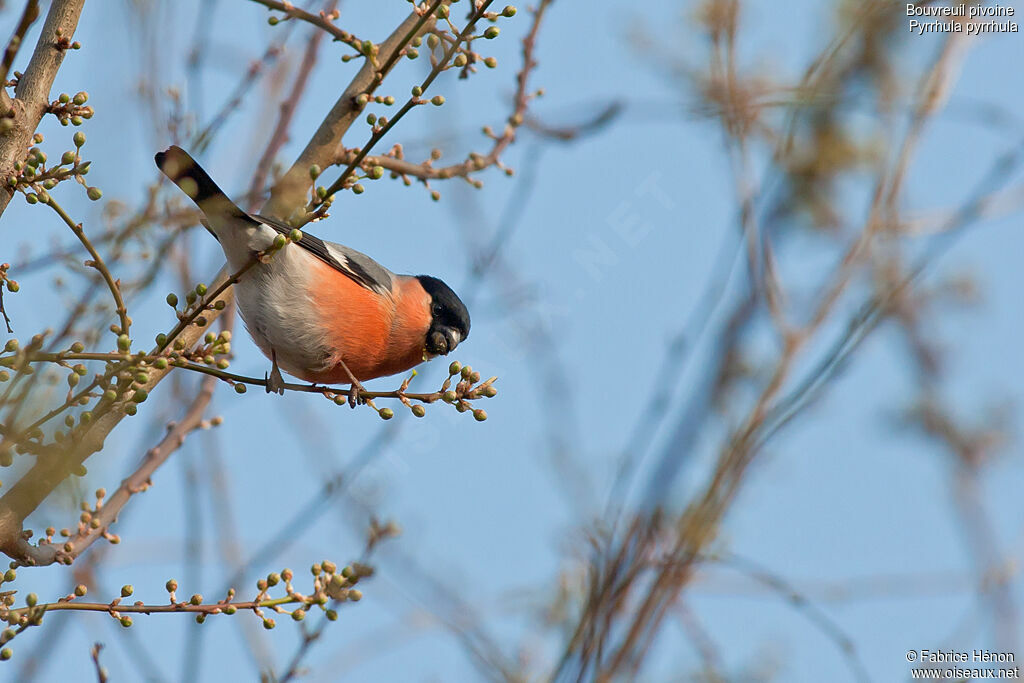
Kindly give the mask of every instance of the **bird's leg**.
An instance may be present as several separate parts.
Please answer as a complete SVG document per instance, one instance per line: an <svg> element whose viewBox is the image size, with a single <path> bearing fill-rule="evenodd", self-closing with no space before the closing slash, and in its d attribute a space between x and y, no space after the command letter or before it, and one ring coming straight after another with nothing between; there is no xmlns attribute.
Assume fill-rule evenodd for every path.
<svg viewBox="0 0 1024 683"><path fill-rule="evenodd" d="M266 385L266 393L277 393L283 395L285 391L283 378L276 360L276 351L272 349L272 369L268 376L265 373Z"/></svg>
<svg viewBox="0 0 1024 683"><path fill-rule="evenodd" d="M353 410L359 402L359 391L365 391L365 387L359 382L343 360L339 359L339 363L350 379L351 384L348 396L348 403Z"/></svg>

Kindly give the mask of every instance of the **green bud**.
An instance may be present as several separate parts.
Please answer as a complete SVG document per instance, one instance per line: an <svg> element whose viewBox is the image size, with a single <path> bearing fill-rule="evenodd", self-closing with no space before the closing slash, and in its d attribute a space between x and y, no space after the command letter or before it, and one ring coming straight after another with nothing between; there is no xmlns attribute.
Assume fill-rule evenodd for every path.
<svg viewBox="0 0 1024 683"><path fill-rule="evenodd" d="M441 95L436 95L431 99L431 103L436 106L442 106L445 102L445 98Z"/></svg>
<svg viewBox="0 0 1024 683"><path fill-rule="evenodd" d="M364 191L364 187L360 184L356 183L358 184L353 185L352 190L354 194L358 195L363 193Z"/></svg>
<svg viewBox="0 0 1024 683"><path fill-rule="evenodd" d="M458 374L461 372L462 368L461 364L457 361L452 361L449 367L448 372L449 376L453 376Z"/></svg>
<svg viewBox="0 0 1024 683"><path fill-rule="evenodd" d="M495 26L491 26L486 29L483 34L484 38L489 39L493 39L497 37L500 33L500 29Z"/></svg>
<svg viewBox="0 0 1024 683"><path fill-rule="evenodd" d="M58 101L62 104L67 104L70 100L70 95L66 93L61 93L58 98Z"/></svg>
<svg viewBox="0 0 1024 683"><path fill-rule="evenodd" d="M326 618L330 621L336 621L338 618L338 613L334 610L328 609L325 613Z"/></svg>
<svg viewBox="0 0 1024 683"><path fill-rule="evenodd" d="M487 413L482 409L474 409L473 414L474 418L479 422L484 422L487 418Z"/></svg>
<svg viewBox="0 0 1024 683"><path fill-rule="evenodd" d="M129 597L133 594L134 590L132 584L127 584L121 587L120 593L122 598Z"/></svg>
<svg viewBox="0 0 1024 683"><path fill-rule="evenodd" d="M384 168L381 166L375 166L371 168L369 175L371 179L377 180L382 178L384 174Z"/></svg>
<svg viewBox="0 0 1024 683"><path fill-rule="evenodd" d="M81 106L85 104L88 100L88 93L82 92L76 93L72 100L75 105Z"/></svg>
<svg viewBox="0 0 1024 683"><path fill-rule="evenodd" d="M3 648L0 652L0 660L6 661L11 659L13 655L13 651L9 648Z"/></svg>
<svg viewBox="0 0 1024 683"><path fill-rule="evenodd" d="M13 293L17 293L20 289L20 285L16 281L12 280L7 280L7 286L8 290Z"/></svg>
<svg viewBox="0 0 1024 683"><path fill-rule="evenodd" d="M300 242L303 236L302 230L297 229L292 229L289 233L289 239L293 242Z"/></svg>
<svg viewBox="0 0 1024 683"><path fill-rule="evenodd" d="M422 88L418 85L412 88L411 93L414 97L418 97L423 94L423 92Z"/></svg>
<svg viewBox="0 0 1024 683"><path fill-rule="evenodd" d="M120 334L117 339L117 345L120 350L125 351L129 350L131 345L131 341L128 335L124 334Z"/></svg>
<svg viewBox="0 0 1024 683"><path fill-rule="evenodd" d="M38 203L38 198L35 194L29 193L31 194L26 195L26 200L28 204L33 205L37 203Z"/></svg>
<svg viewBox="0 0 1024 683"><path fill-rule="evenodd" d="M266 630L270 630L274 628L276 624L274 620L266 617L263 621L263 625Z"/></svg>
<svg viewBox="0 0 1024 683"><path fill-rule="evenodd" d="M5 382L9 381L10 377L10 375L8 371L4 370L0 372L0 382Z"/></svg>
<svg viewBox="0 0 1024 683"><path fill-rule="evenodd" d="M394 413L392 409L388 408L384 408L379 411L379 416L384 420L389 420L394 417Z"/></svg>
<svg viewBox="0 0 1024 683"><path fill-rule="evenodd" d="M75 587L74 592L75 596L80 597L84 597L87 593L88 589L84 584L79 584Z"/></svg>
<svg viewBox="0 0 1024 683"><path fill-rule="evenodd" d="M133 403L129 403L124 406L125 413L129 416L133 416L137 414L138 409L137 404Z"/></svg>
<svg viewBox="0 0 1024 683"><path fill-rule="evenodd" d="M417 404L411 407L411 411L414 416L418 418L424 417L426 413L426 410L423 405Z"/></svg>
<svg viewBox="0 0 1024 683"><path fill-rule="evenodd" d="M275 248L280 249L284 247L286 243L286 239L284 235L278 234L274 237L273 245Z"/></svg>
<svg viewBox="0 0 1024 683"><path fill-rule="evenodd" d="M467 63L467 59L465 54L460 53L453 59L453 65L456 67L464 67Z"/></svg>
<svg viewBox="0 0 1024 683"><path fill-rule="evenodd" d="M374 125L376 123L377 119L377 115L371 112L372 113L367 114L366 118L366 122L370 125Z"/></svg>
<svg viewBox="0 0 1024 683"><path fill-rule="evenodd" d="M208 290L207 286L203 283L198 283L195 288L195 291L198 296L204 296Z"/></svg>
<svg viewBox="0 0 1024 683"><path fill-rule="evenodd" d="M87 195L90 200L95 201L99 200L102 196L102 191L97 187L89 187L87 191Z"/></svg>
<svg viewBox="0 0 1024 683"><path fill-rule="evenodd" d="M168 366L168 362L166 358L161 357L155 360L153 364L153 367L159 370L165 370Z"/></svg>
<svg viewBox="0 0 1024 683"><path fill-rule="evenodd" d="M83 123L83 119L81 116L75 115L77 116L72 116L70 119L72 125L77 126L81 125Z"/></svg>
<svg viewBox="0 0 1024 683"><path fill-rule="evenodd" d="M177 581L173 579L169 579L165 584L165 588L167 592L174 592L178 589L178 585Z"/></svg>
<svg viewBox="0 0 1024 683"><path fill-rule="evenodd" d="M34 593L29 593L26 597L26 605L30 607L34 607L38 602L38 596Z"/></svg>
<svg viewBox="0 0 1024 683"><path fill-rule="evenodd" d="M82 147L86 141L86 137L84 133L78 130L73 137L73 141L76 147Z"/></svg>
<svg viewBox="0 0 1024 683"><path fill-rule="evenodd" d="M8 569L5 573L3 577L3 582L11 582L16 580L17 574L14 569Z"/></svg>
<svg viewBox="0 0 1024 683"><path fill-rule="evenodd" d="M119 622L122 627L128 628L132 626L133 622L132 618L129 616L124 616L120 618Z"/></svg>
<svg viewBox="0 0 1024 683"><path fill-rule="evenodd" d="M235 393L242 394L246 393L247 389L246 384L236 383L234 386Z"/></svg>
<svg viewBox="0 0 1024 683"><path fill-rule="evenodd" d="M498 63L496 58L492 56L493 57L486 57L483 61L485 65L489 68L495 68Z"/></svg>
<svg viewBox="0 0 1024 683"><path fill-rule="evenodd" d="M190 599L190 605L197 606L203 603L203 598L201 594L193 594Z"/></svg>
<svg viewBox="0 0 1024 683"><path fill-rule="evenodd" d="M305 617L305 611L301 609L297 609L292 612L291 616L294 621L302 621Z"/></svg>
<svg viewBox="0 0 1024 683"><path fill-rule="evenodd" d="M270 16L267 21L269 25L274 26L278 24L280 20L278 17L274 16Z"/></svg>
<svg viewBox="0 0 1024 683"><path fill-rule="evenodd" d="M505 7L502 12L502 16L509 17L515 16L517 12L517 7L509 5Z"/></svg>
<svg viewBox="0 0 1024 683"><path fill-rule="evenodd" d="M309 174L311 179L315 180L322 173L322 169L318 165L314 164L309 167Z"/></svg>
<svg viewBox="0 0 1024 683"><path fill-rule="evenodd" d="M362 598L362 594L360 590L356 589L350 589L348 595L349 599L357 603Z"/></svg>

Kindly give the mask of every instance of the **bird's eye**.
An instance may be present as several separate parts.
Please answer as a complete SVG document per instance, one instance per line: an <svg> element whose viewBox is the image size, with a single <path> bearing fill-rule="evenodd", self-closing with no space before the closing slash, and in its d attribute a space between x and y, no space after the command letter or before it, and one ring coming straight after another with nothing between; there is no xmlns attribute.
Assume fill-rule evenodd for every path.
<svg viewBox="0 0 1024 683"><path fill-rule="evenodd" d="M435 303L432 308L434 316L435 315L440 315L443 311L443 306L440 304Z"/></svg>

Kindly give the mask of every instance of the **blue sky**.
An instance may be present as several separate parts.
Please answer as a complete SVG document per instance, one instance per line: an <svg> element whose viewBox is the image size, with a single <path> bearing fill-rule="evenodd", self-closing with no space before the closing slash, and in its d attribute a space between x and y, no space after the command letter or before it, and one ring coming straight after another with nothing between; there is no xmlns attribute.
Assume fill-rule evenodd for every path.
<svg viewBox="0 0 1024 683"><path fill-rule="evenodd" d="M395 272L435 273L463 293L469 279L465 240L488 243L511 205L522 211L503 253L530 304L523 313L502 306L503 291L489 279L473 294L473 333L455 356L500 381L485 424L437 407L420 421L403 412L386 424L366 410L340 409L314 396L216 393L213 412L224 416L224 427L195 435L155 477L153 489L133 499L116 528L124 542L103 550L100 601L131 581L140 600L161 602L166 578L177 577L183 594L216 595L227 577L213 529L216 461L229 473L230 494L215 494L232 509L243 557L257 549L370 443L392 435L340 500L319 506L282 551L249 578L289 565L302 577L313 561L358 559L368 511L400 523L404 534L374 556L380 574L365 585L363 602L346 608L308 658L311 680L468 680L479 675L459 645L431 615L434 578L476 611L508 654L550 658L561 643L536 628L536 619L584 544L581 527L600 512L633 427L647 407L664 349L696 307L723 240L735 229L735 199L718 124L687 113L694 95L653 52L631 48L628 37L638 26L695 66L706 58L690 5L672 2L572 4L556 2L541 30L534 84L546 90L533 111L552 126L587 119L611 100L624 103L623 116L599 134L571 143L543 143L525 134L505 159L523 175L538 156L532 191L494 171L483 174L484 190L441 184L442 202L432 202L423 188L372 182L361 197L345 196L312 232L372 255ZM951 503L953 463L934 444L893 428L893 418L914 396L913 376L895 329L883 326L810 413L770 442L757 461L717 543L773 572L810 597L851 640L873 681L905 679L907 649L997 647L988 619L977 610L975 565ZM92 205L69 188L62 199L89 230L117 200L133 206L156 177L151 155L171 139L157 136L138 96L138 43L154 45L163 83L186 90L185 49L191 39L197 3L158 3L160 35L148 36L127 18L127 3L87 3L78 34L83 50L69 54L53 92L87 90L97 115L85 125L91 182L104 189L104 201ZM925 284L967 270L977 278L982 298L975 308L946 310L929 324L948 361L944 394L978 421L1005 404L1011 426L1022 423L1020 218L1010 215L983 221L964 234L928 271ZM909 173L904 205L910 210L950 207L963 200L995 156L1024 137L1020 34L986 36L972 44L947 110L929 126ZM854 680L834 640L779 596L725 567L699 574L686 596L733 676L767 667L785 681ZM415 110L396 130L410 157L421 158L436 142L451 160L486 144L480 125L498 126L506 114L527 14L524 5L491 46L501 65L464 83L442 78L436 87L448 104ZM741 26L740 61L784 81L793 81L831 35L833 9L817 2L745 4ZM183 659L196 657L204 680L257 677L236 624L241 616L208 620L196 653L195 625L175 617L138 618L132 631L164 679L183 678ZM280 34L254 2L204 2L211 29L201 93L207 118L267 40ZM100 639L114 681L144 676L107 616L54 613L46 622L67 621L58 652L40 660L40 680L61 680L88 667L88 647ZM222 186L241 193L263 145L278 99L247 100L201 161ZM982 476L982 498L1002 548L1022 548L1020 447L1013 440ZM114 433L81 488L114 487L175 415L154 403ZM280 159L289 164L356 67L339 63L339 47L327 45ZM52 216L16 200L3 217L9 248L69 241ZM697 652L671 619L653 655L648 680L675 680L700 666ZM22 293L4 299L20 333L44 326L46 309L59 301L45 273L22 279ZM379 40L407 11L406 2L345 1L341 25ZM133 305L136 330L165 330L172 314L160 301L175 284L170 278ZM907 36L897 58L907 89L941 43L938 36ZM716 438L702 440L669 503L681 506L706 475ZM298 627L285 618L261 642L268 657L280 668L298 643ZM536 319L557 343L558 372L568 383L555 392L544 380L550 369L527 342L537 338ZM21 572L18 588L48 596L66 589L65 569ZM193 270L207 281L223 261L217 243L196 231ZM238 333L233 371L261 376L268 364L244 334ZM811 287L835 259L823 252L819 259L787 266L794 281ZM8 679L48 634L42 629L17 638L14 660L0 670ZM554 423L572 437L571 467L553 464L548 433ZM35 526L66 525L77 513L57 500L34 517ZM998 127L977 122L975 105L996 105L1009 119ZM393 75L396 98L421 75L412 64ZM863 579L889 592L833 600ZM672 394L670 426L701 357ZM414 386L437 385L442 365L427 366ZM47 142L62 149L70 130L49 125ZM200 554L186 548L189 524L201 527ZM0 16L2 35L15 20L10 2ZM369 134L358 123L345 141L352 146ZM851 223L865 210L851 198ZM300 58L294 39L286 58Z"/></svg>

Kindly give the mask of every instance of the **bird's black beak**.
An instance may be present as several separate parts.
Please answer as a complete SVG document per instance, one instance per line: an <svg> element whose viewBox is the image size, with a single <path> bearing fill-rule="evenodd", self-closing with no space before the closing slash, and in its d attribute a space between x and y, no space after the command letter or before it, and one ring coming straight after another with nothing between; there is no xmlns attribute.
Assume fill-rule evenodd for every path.
<svg viewBox="0 0 1024 683"><path fill-rule="evenodd" d="M461 334L456 330L446 327L444 328L436 328L430 332L426 340L425 351L431 356L446 355L455 349L461 340Z"/></svg>

